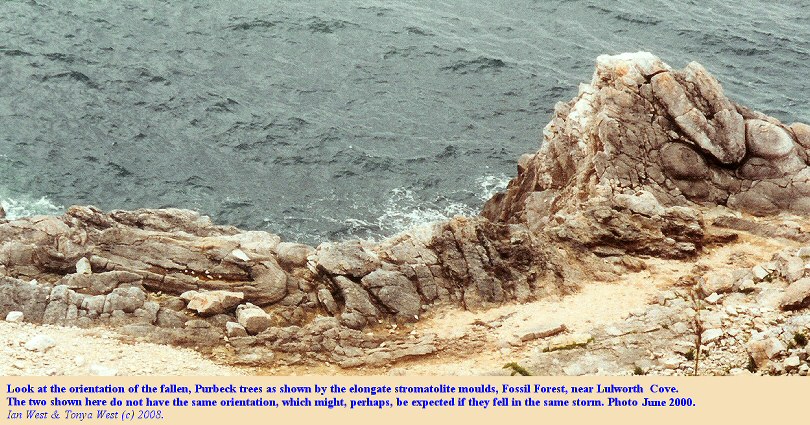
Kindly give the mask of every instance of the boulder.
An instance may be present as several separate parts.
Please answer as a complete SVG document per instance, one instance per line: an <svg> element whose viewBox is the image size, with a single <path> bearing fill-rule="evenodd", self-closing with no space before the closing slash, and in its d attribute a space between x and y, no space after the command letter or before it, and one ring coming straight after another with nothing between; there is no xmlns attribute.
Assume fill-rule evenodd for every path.
<svg viewBox="0 0 810 425"><path fill-rule="evenodd" d="M128 288L119 288L115 289L106 297L103 309L104 312L109 313L116 310L120 310L126 313L131 313L143 306L146 299L146 294L142 289L135 287Z"/></svg>
<svg viewBox="0 0 810 425"><path fill-rule="evenodd" d="M30 339L24 344L24 348L30 351L45 352L56 346L56 342L51 336L40 334L35 336Z"/></svg>
<svg viewBox="0 0 810 425"><path fill-rule="evenodd" d="M160 308L156 314L156 319L155 323L158 327L171 329L172 328L183 328L188 318L181 313L170 309L164 308Z"/></svg>
<svg viewBox="0 0 810 425"><path fill-rule="evenodd" d="M24 313L26 321L35 323L42 322L47 306L52 287L47 285L41 285L35 281L25 281L9 277L0 276L0 314L6 315L12 311L20 311Z"/></svg>
<svg viewBox="0 0 810 425"><path fill-rule="evenodd" d="M767 338L769 339L757 340L749 342L746 347L748 353L756 365L758 369L763 369L769 362L769 361L782 354L786 349L785 345L779 340L775 338Z"/></svg>
<svg viewBox="0 0 810 425"><path fill-rule="evenodd" d="M229 337L243 337L248 336L247 331L244 326L239 323L235 322L230 322L230 321L226 323L226 335Z"/></svg>
<svg viewBox="0 0 810 425"><path fill-rule="evenodd" d="M207 316L224 313L231 310L241 303L244 298L244 293L219 290L217 291L195 292L189 296L188 309L196 311L199 315Z"/></svg>
<svg viewBox="0 0 810 425"><path fill-rule="evenodd" d="M249 303L238 306L236 311L238 323L245 328L248 334L253 335L259 334L269 328L272 323L271 316L267 314L264 310L252 304Z"/></svg>
<svg viewBox="0 0 810 425"><path fill-rule="evenodd" d="M380 312L371 299L369 294L362 286L343 276L336 276L333 281L341 293L345 303L344 311L341 315L342 320L350 329L360 329L364 327L366 323L375 321L380 316Z"/></svg>
<svg viewBox="0 0 810 425"><path fill-rule="evenodd" d="M360 241L349 241L351 242L331 243L323 243L317 249L316 257L315 261L319 269L331 275L343 275L358 278L362 277L376 269L380 268L381 262L379 258L376 254L365 249Z"/></svg>
<svg viewBox="0 0 810 425"><path fill-rule="evenodd" d="M784 310L794 310L804 308L810 306L810 278L802 278L790 284L785 291L785 292L780 301L780 307Z"/></svg>
<svg viewBox="0 0 810 425"><path fill-rule="evenodd" d="M362 278L361 283L373 293L383 306L387 308L399 318L408 321L416 321L421 310L422 301L418 293L415 285L406 277L401 273L393 271L376 270Z"/></svg>
<svg viewBox="0 0 810 425"><path fill-rule="evenodd" d="M306 266L309 257L315 254L315 248L308 245L285 242L280 242L277 248L279 264L285 267L302 267Z"/></svg>
<svg viewBox="0 0 810 425"><path fill-rule="evenodd" d="M88 259L84 257L83 256L76 264L76 273L82 275L87 275L92 274L92 270L91 265Z"/></svg>
<svg viewBox="0 0 810 425"><path fill-rule="evenodd" d="M24 318L24 313L20 311L11 311L6 315L5 319L7 322L16 323L22 322Z"/></svg>
<svg viewBox="0 0 810 425"><path fill-rule="evenodd" d="M710 294L715 293L719 294L731 292L733 291L735 284L735 280L730 272L720 271L711 271L704 276L704 280L703 289L705 293Z"/></svg>

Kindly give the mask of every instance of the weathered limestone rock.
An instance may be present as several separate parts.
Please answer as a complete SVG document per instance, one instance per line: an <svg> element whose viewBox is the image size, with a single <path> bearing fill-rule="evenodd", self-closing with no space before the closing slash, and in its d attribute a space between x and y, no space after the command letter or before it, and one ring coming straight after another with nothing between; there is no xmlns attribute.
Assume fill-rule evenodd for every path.
<svg viewBox="0 0 810 425"><path fill-rule="evenodd" d="M326 310L330 314L334 316L339 313L339 309L337 304L332 294L329 290L325 288L320 288L317 293L317 299Z"/></svg>
<svg viewBox="0 0 810 425"><path fill-rule="evenodd" d="M789 283L795 282L804 276L804 269L805 263L803 259L797 256L789 255L785 253L779 253L777 256L777 270L782 277Z"/></svg>
<svg viewBox="0 0 810 425"><path fill-rule="evenodd" d="M130 288L119 288L115 289L106 297L103 309L105 313L111 313L116 310L120 310L126 313L131 313L143 306L146 299L146 294L140 288L132 287Z"/></svg>
<svg viewBox="0 0 810 425"><path fill-rule="evenodd" d="M701 65L692 62L680 73L664 71L644 77L649 77L654 98L664 106L669 116L686 137L680 139L686 143L693 144L710 155L716 160L724 164L737 164L746 155L746 143L743 117L737 112L735 107L723 94L719 84Z"/></svg>
<svg viewBox="0 0 810 425"><path fill-rule="evenodd" d="M171 309L161 308L156 315L156 319L155 324L162 328L183 328L185 323L187 319L184 315Z"/></svg>
<svg viewBox="0 0 810 425"><path fill-rule="evenodd" d="M382 270L377 270L362 278L361 283L372 292L384 307L388 309L399 318L408 321L416 321L420 312L422 301L413 283L401 273Z"/></svg>
<svg viewBox="0 0 810 425"><path fill-rule="evenodd" d="M754 361L758 369L763 369L768 363L772 359L784 352L786 348L782 342L775 338L770 338L768 339L753 341L749 342L747 346L747 350L749 354Z"/></svg>
<svg viewBox="0 0 810 425"><path fill-rule="evenodd" d="M274 259L268 259L259 263L251 268L251 278L254 280L252 284L241 286L242 285L234 286L234 289L245 293L246 298L257 305L263 306L277 302L284 298L287 294L287 275Z"/></svg>
<svg viewBox="0 0 810 425"><path fill-rule="evenodd" d="M307 263L309 257L315 254L315 249L311 246L302 244L285 242L280 242L277 248L278 256L278 260L281 265L285 267L304 267Z"/></svg>
<svg viewBox="0 0 810 425"><path fill-rule="evenodd" d="M244 298L244 294L240 292L223 291L219 291L198 292L194 292L190 297L187 308L195 311L201 315L206 316L224 313L236 307Z"/></svg>
<svg viewBox="0 0 810 425"><path fill-rule="evenodd" d="M244 327L249 334L253 335L258 334L266 330L272 323L271 317L263 309L251 304L245 304L239 306L236 311L238 323Z"/></svg>
<svg viewBox="0 0 810 425"><path fill-rule="evenodd" d="M331 275L344 275L357 278L364 276L374 270L378 269L381 265L379 257L374 253L364 248L360 241L353 242L331 243L321 244L317 249L317 257L316 262L319 268Z"/></svg>
<svg viewBox="0 0 810 425"><path fill-rule="evenodd" d="M244 337L248 336L247 331L244 326L239 323L235 322L230 322L230 321L226 323L226 335L229 337Z"/></svg>
<svg viewBox="0 0 810 425"><path fill-rule="evenodd" d="M49 336L40 334L33 337L24 344L24 348L30 351L45 352L50 349L56 346L56 341Z"/></svg>
<svg viewBox="0 0 810 425"><path fill-rule="evenodd" d="M689 257L702 247L705 226L695 206L719 204L757 215L786 211L802 213L810 210L810 172L803 158L808 158L799 140L806 141L806 126L796 125L789 128L772 118L747 110L726 98L718 82L699 64L691 63L683 70L673 70L648 52L599 57L591 84L581 86L579 95L571 101L557 106L554 117L544 130L544 142L537 154L520 159L517 176L509 185L506 192L492 198L485 206L482 214L493 222L526 223L534 233L548 233L560 240L577 242L590 249L607 244L628 253L635 252L667 257Z"/></svg>
<svg viewBox="0 0 810 425"><path fill-rule="evenodd" d="M780 302L780 307L784 310L794 310L810 306L810 278L802 278L789 285L784 294Z"/></svg>
<svg viewBox="0 0 810 425"><path fill-rule="evenodd" d="M371 300L369 293L364 290L360 285L343 276L336 276L333 281L341 293L345 302L345 308L341 316L341 322L351 329L361 329L368 323L376 320L380 315L380 311Z"/></svg>
<svg viewBox="0 0 810 425"><path fill-rule="evenodd" d="M755 282L760 282L766 279L770 276L771 272L765 268L761 265L757 265L752 268L752 274Z"/></svg>
<svg viewBox="0 0 810 425"><path fill-rule="evenodd" d="M550 324L544 324L533 328L525 332L521 337L521 341L526 342L531 340L550 337L566 331L567 329L566 324L556 323L552 323Z"/></svg>
<svg viewBox="0 0 810 425"><path fill-rule="evenodd" d="M731 292L734 290L735 280L731 273L711 271L704 277L703 291L709 295L713 293L720 294Z"/></svg>
<svg viewBox="0 0 810 425"><path fill-rule="evenodd" d="M5 319L8 323L9 322L15 323L22 322L24 318L24 313L20 311L11 311L6 315Z"/></svg>
<svg viewBox="0 0 810 425"><path fill-rule="evenodd" d="M82 275L87 275L92 274L92 270L91 265L88 259L86 258L81 258L76 264L76 273Z"/></svg>
<svg viewBox="0 0 810 425"><path fill-rule="evenodd" d="M42 322L51 290L51 286L41 285L34 281L28 282L8 277L0 277L0 315L6 315L12 311L22 311L29 322Z"/></svg>
<svg viewBox="0 0 810 425"><path fill-rule="evenodd" d="M724 333L722 329L718 329L714 328L715 329L708 329L704 331L701 335L701 339L702 343L709 343L717 340L721 338Z"/></svg>
<svg viewBox="0 0 810 425"><path fill-rule="evenodd" d="M83 293L97 295L110 293L113 289L120 288L136 287L142 288L143 279L139 274L125 271L110 271L112 272L92 273L93 274L82 273L70 274L63 277L58 283L65 285L69 288Z"/></svg>

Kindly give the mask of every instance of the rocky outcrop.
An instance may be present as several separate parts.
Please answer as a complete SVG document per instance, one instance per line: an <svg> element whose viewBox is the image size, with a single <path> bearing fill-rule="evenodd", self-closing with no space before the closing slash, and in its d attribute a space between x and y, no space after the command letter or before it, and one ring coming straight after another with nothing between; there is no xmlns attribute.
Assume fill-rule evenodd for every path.
<svg viewBox="0 0 810 425"><path fill-rule="evenodd" d="M695 206L723 205L749 214L766 215L782 211L805 214L810 203L810 170L807 166L808 126L798 123L788 126L775 119L733 103L725 96L719 83L698 63L691 63L682 70L674 70L650 53L599 56L591 84L583 84L576 99L556 105L554 116L543 132L543 145L537 153L521 158L517 175L504 194L497 195L485 205L483 215L495 222L526 223L533 232L546 232L558 240L582 243L587 247L608 246L624 251L670 257L688 257L703 245L701 216Z"/></svg>
<svg viewBox="0 0 810 425"><path fill-rule="evenodd" d="M363 333L390 323L415 322L435 304L450 304L472 309L572 292L575 280L565 278L577 272L577 267L565 267L567 259L559 249L549 247L544 238L530 235L524 226L493 223L483 218L458 218L376 243L357 241L325 243L317 247L281 242L277 236L264 232L243 232L231 227L217 226L195 213L182 210L145 210L104 213L92 207L74 206L63 217L35 217L0 224L0 262L6 276L0 280L0 312L21 311L30 322L83 326L103 325L120 327L124 332L149 336L157 341L212 349L228 337L233 345L237 338L252 336L238 345L243 351L254 354L252 346L277 346L280 351L311 360L317 351L320 357L345 365L359 365L382 359L396 359L436 349L434 345L410 341L380 347L381 337L370 337ZM321 334L326 323L337 328L334 344L302 336ZM309 344L272 343L267 335L292 336ZM259 357L273 363L284 356L263 356ZM318 317L332 317L335 321L315 322Z"/></svg>
<svg viewBox="0 0 810 425"><path fill-rule="evenodd" d="M810 146L810 127L800 124L787 125L726 99L718 82L696 62L677 72L649 53L599 57L592 82L581 86L579 95L569 103L558 103L539 152L520 158L517 176L505 191L488 201L480 217L460 217L405 232L380 242L362 241L325 242L316 247L282 241L274 234L215 225L208 218L191 211L174 209L103 212L93 207L73 206L62 217L36 217L0 222L0 315L19 310L26 321L84 326L113 325L132 335L146 335L157 341L214 350L226 343L244 364L330 361L345 367L379 364L432 353L443 348L432 335L398 335L397 325L418 321L438 306L449 305L472 310L572 293L583 280L614 280L618 270L640 271L645 264L633 255L679 258L695 257L709 243L704 207L720 205L745 213L765 215L781 211L804 213L810 207L807 159ZM796 295L785 298L784 308L805 308L805 287L797 287ZM734 228L753 222L737 216L710 220ZM716 279L710 283L720 291L745 290L747 283L730 285ZM790 276L803 276L803 262L784 265ZM581 337L573 347L589 343ZM538 330L529 340L546 335Z"/></svg>

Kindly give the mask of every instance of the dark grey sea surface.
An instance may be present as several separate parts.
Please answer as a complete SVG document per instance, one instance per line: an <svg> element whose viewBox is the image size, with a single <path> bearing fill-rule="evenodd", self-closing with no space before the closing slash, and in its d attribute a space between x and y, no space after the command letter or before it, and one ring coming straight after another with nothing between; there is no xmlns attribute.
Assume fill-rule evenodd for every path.
<svg viewBox="0 0 810 425"><path fill-rule="evenodd" d="M810 120L810 3L804 0L764 2L628 0L610 1L284 1L30 1L0 1L0 200L12 216L55 212L70 204L93 204L107 210L170 206L195 209L224 224L279 233L286 239L308 242L386 236L416 224L458 214L472 214L515 173L517 156L538 149L540 134L555 103L575 96L579 82L589 81L597 55L643 50L653 52L675 68L696 59L713 72L733 99L788 122Z"/></svg>

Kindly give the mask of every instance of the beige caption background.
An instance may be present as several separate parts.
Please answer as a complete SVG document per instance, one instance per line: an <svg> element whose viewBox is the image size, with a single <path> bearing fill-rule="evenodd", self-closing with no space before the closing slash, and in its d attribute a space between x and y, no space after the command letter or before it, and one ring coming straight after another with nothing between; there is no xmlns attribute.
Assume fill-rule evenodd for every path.
<svg viewBox="0 0 810 425"><path fill-rule="evenodd" d="M138 399L146 397L171 400L176 397L191 399L263 398L281 400L283 394L181 394L151 393L99 394L85 393L8 394L8 387L23 387L29 384L35 388L55 384L65 387L82 385L155 386L175 384L189 386L193 391L196 384L226 386L230 384L249 386L329 386L336 384L346 387L356 384L362 386L421 386L432 385L475 386L491 384L502 390L502 385L585 386L608 385L627 386L642 385L644 394L526 394L472 395L478 398L512 397L523 401L528 395L534 399L600 399L606 402L609 396L640 401L637 407L491 407L484 409L480 407L396 407L379 409L374 407L328 409L324 407L161 407L164 420L135 420L130 422L165 424L192 423L196 424L267 423L278 420L323 421L330 423L411 423L415 421L446 421L484 422L491 424L493 420L516 421L599 421L603 423L625 423L684 424L688 421L717 421L740 420L744 423L765 420L771 422L778 417L806 420L810 398L810 379L803 377L513 377L349 377L314 376L308 377L121 377L111 378L89 377L2 377L0 391L4 408L0 412L0 423L8 424L51 423L100 423L129 422L120 418L113 420L95 419L95 407L37 407L38 411L51 413L56 410L60 412L61 419L30 420L26 419L8 420L9 411L24 412L32 407L9 407L8 397L51 399L55 396L64 399ZM680 391L672 396L691 398L695 407L641 407L644 396L669 401L670 395L650 393L649 389L652 384L675 387ZM385 395L350 394L347 390L345 394L324 396L350 399L389 399L396 406L396 397L411 400L459 397L459 394ZM65 419L63 412L67 409L82 412L93 412L94 419L82 421ZM130 412L155 408L107 407L111 411ZM325 398L314 394L310 398Z"/></svg>

